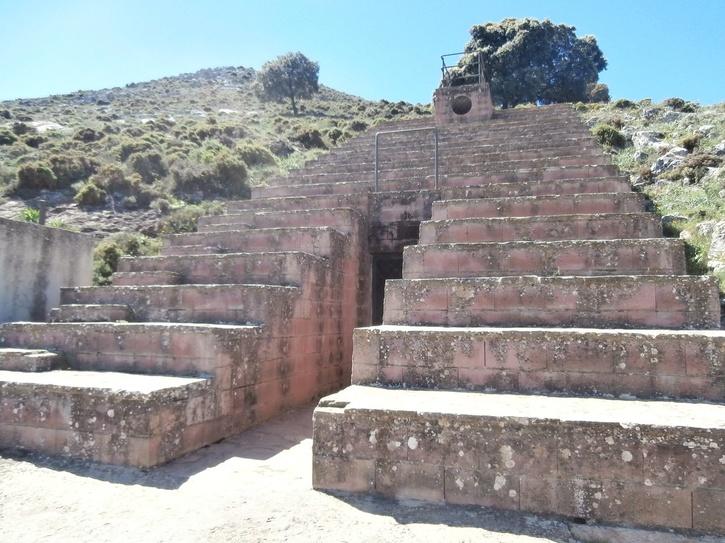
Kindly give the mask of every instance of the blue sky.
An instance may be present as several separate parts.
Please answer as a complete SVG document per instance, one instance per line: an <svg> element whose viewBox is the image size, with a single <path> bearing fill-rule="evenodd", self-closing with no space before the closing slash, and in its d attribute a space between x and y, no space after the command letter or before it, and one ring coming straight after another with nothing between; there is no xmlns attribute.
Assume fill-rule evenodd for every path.
<svg viewBox="0 0 725 543"><path fill-rule="evenodd" d="M320 81L328 86L368 98L427 102L439 78L439 54L463 50L471 25L511 17L549 18L555 22L575 25L578 35L595 34L610 66L599 78L610 86L612 97L663 99L674 95L705 103L725 101L725 0L673 1L458 0L451 2L357 0L353 2L325 0L204 0L0 0L0 100L117 86L203 68L228 65L258 67L268 59L291 50L299 50L320 63Z"/></svg>

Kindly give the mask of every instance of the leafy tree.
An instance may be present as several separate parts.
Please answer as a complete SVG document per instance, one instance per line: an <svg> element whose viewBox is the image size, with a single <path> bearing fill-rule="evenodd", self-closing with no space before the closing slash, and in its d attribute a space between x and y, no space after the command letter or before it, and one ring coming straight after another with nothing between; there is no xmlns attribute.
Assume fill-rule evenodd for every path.
<svg viewBox="0 0 725 543"><path fill-rule="evenodd" d="M308 98L318 91L318 78L319 64L310 60L300 52L286 54L264 64L257 76L257 92L260 98L278 101L289 99L294 115L298 113L296 101L301 98Z"/></svg>
<svg viewBox="0 0 725 543"><path fill-rule="evenodd" d="M466 54L458 67L459 73L473 73L476 68L476 53L482 52L486 76L490 83L494 101L504 107L511 107L521 103L545 103L584 101L590 99L588 92L597 82L599 73L606 68L607 64L594 36L577 37L573 26L555 24L548 20L508 18L500 22L473 26L470 31L471 39L465 47Z"/></svg>

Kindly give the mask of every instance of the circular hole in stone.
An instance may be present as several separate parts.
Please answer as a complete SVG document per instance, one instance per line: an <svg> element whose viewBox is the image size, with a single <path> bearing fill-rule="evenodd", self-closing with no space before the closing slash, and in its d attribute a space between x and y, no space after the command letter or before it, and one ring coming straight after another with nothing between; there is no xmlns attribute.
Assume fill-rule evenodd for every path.
<svg viewBox="0 0 725 543"><path fill-rule="evenodd" d="M452 109L455 114L459 115L463 115L467 113L471 110L472 106L472 101L468 96L464 95L458 95L453 98L451 104Z"/></svg>

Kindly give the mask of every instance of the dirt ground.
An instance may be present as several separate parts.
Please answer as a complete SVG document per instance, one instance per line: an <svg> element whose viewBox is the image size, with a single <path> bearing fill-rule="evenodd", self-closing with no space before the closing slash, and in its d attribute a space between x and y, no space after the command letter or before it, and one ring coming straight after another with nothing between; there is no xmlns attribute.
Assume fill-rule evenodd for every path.
<svg viewBox="0 0 725 543"><path fill-rule="evenodd" d="M685 543L694 539L668 534L595 527L510 512L419 503L402 503L378 498L327 494L311 490L311 412L311 408L293 411L273 421L151 471L48 458L35 455L0 454L0 543L49 541L98 542L338 542L473 541L509 543L573 542L660 543ZM721 541L713 538L699 538L698 543Z"/></svg>

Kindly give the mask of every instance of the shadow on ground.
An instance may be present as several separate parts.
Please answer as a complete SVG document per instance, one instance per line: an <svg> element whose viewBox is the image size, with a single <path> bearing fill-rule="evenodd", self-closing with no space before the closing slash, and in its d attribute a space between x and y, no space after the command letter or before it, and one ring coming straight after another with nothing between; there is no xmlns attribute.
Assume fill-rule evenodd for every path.
<svg viewBox="0 0 725 543"><path fill-rule="evenodd" d="M28 462L40 468L68 472L81 477L87 477L116 484L145 486L167 490L177 489L195 475L234 458L249 459L264 462L284 451L296 446L312 436L312 413L315 406L309 406L304 408L288 412L259 426L193 452L162 466L150 469L140 469L131 467L111 465L70 458L52 457L31 452L14 450L0 450L0 457ZM299 469L311 469L311 462Z"/></svg>

